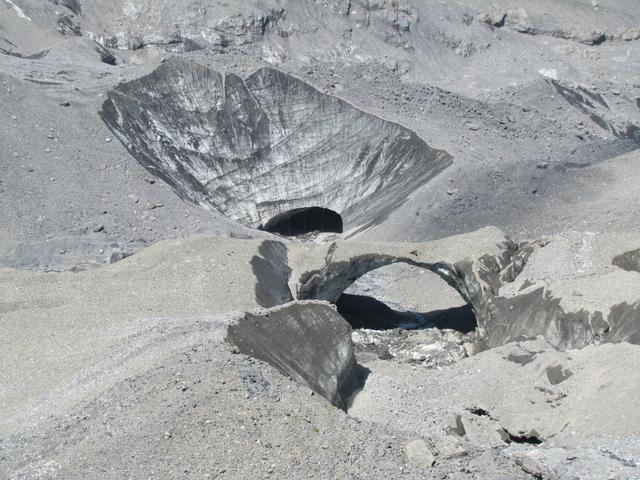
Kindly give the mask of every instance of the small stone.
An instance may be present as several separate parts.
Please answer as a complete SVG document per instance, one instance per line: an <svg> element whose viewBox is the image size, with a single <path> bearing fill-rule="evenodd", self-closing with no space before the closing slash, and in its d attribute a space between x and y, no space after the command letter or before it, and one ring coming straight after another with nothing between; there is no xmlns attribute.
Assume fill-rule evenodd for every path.
<svg viewBox="0 0 640 480"><path fill-rule="evenodd" d="M128 196L134 203L138 203L139 201L138 197L136 195L132 194L128 195Z"/></svg>
<svg viewBox="0 0 640 480"><path fill-rule="evenodd" d="M145 181L150 184L155 184L156 180L155 179L146 177L147 178L144 178Z"/></svg>
<svg viewBox="0 0 640 480"><path fill-rule="evenodd" d="M51 151L51 149L50 148L46 148L46 153L50 153Z"/></svg>
<svg viewBox="0 0 640 480"><path fill-rule="evenodd" d="M71 105L70 102L66 101L62 101L64 102L60 102L59 105L63 107L69 107Z"/></svg>
<svg viewBox="0 0 640 480"><path fill-rule="evenodd" d="M519 455L515 456L514 460L517 465L526 473L540 479L545 478L544 472L542 467L537 458L532 455L528 455Z"/></svg>
<svg viewBox="0 0 640 480"><path fill-rule="evenodd" d="M447 194L451 196L456 194L458 191L458 189L449 189L448 191L447 189Z"/></svg>
<svg viewBox="0 0 640 480"><path fill-rule="evenodd" d="M461 418L467 440L475 446L478 446L491 448L502 447L505 445L503 435L503 431L499 425L487 415L487 411L479 407L473 411L480 413L465 414Z"/></svg>
<svg viewBox="0 0 640 480"><path fill-rule="evenodd" d="M131 253L123 251L121 251L115 250L111 255L109 259L109 263L111 264L116 263L131 255Z"/></svg>
<svg viewBox="0 0 640 480"><path fill-rule="evenodd" d="M498 473L496 472L497 464L496 466L497 461L494 454L491 450L486 450L469 462L469 466L473 469L477 471L486 472L486 474L491 474L491 478L495 478L494 475Z"/></svg>
<svg viewBox="0 0 640 480"><path fill-rule="evenodd" d="M457 438L447 435L440 438L436 443L436 447L440 455L446 458L451 458L465 455L467 452L462 446Z"/></svg>
<svg viewBox="0 0 640 480"><path fill-rule="evenodd" d="M112 141L112 137L107 137L104 139L106 140L104 141L108 143Z"/></svg>
<svg viewBox="0 0 640 480"><path fill-rule="evenodd" d="M473 123L468 123L467 126L469 130L475 131L480 130L481 126Z"/></svg>
<svg viewBox="0 0 640 480"><path fill-rule="evenodd" d="M451 416L447 418L446 429L447 432L453 435L462 436L466 433L465 432L464 426L462 422L461 415L456 413Z"/></svg>
<svg viewBox="0 0 640 480"><path fill-rule="evenodd" d="M100 232L104 231L105 228L104 225L100 224L101 225L98 225L93 228L93 232L99 233Z"/></svg>
<svg viewBox="0 0 640 480"><path fill-rule="evenodd" d="M549 162L541 162L536 165L536 168L541 169L547 169L549 165Z"/></svg>
<svg viewBox="0 0 640 480"><path fill-rule="evenodd" d="M55 138L53 134L54 133L49 133L47 136L47 137L49 140L53 140Z"/></svg>
<svg viewBox="0 0 640 480"><path fill-rule="evenodd" d="M431 467L435 462L435 458L424 441L420 439L416 439L406 444L405 449L408 459L419 466L426 467Z"/></svg>

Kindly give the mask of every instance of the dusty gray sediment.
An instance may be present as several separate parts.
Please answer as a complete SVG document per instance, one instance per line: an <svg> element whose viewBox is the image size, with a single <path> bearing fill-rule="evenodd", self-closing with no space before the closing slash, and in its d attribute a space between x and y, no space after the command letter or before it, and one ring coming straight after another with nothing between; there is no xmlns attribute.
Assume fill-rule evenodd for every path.
<svg viewBox="0 0 640 480"><path fill-rule="evenodd" d="M636 479L640 459L638 258L640 83L640 15L636 0L497 0L490 5L468 1L260 0L256 2L129 0L0 0L0 266L0 304L0 477L9 479L202 478L471 479ZM325 316L307 300L273 330L251 338L254 343L278 341L278 356L292 366L296 349L309 347L308 380L291 376L225 342L229 325L269 324L260 316L304 296L343 301L346 295L360 295L361 325L367 328L352 332L356 359L369 373L346 413L310 387L316 374L325 380L340 369L313 370L322 363L322 347L292 333L288 344L275 334ZM279 107L289 125L308 113L309 125L279 144L292 151L265 159L265 166L284 159L281 169L258 180L250 171L228 172L211 184L221 209L175 194L184 172L147 170L195 154L202 166L212 161L198 135L233 139L222 160L253 161L253 147L275 146L261 137L283 127ZM434 164L433 151L414 160L391 148L411 170L351 175L360 146L401 138L399 124L455 161L434 177L425 172ZM119 141L98 113L110 93L134 84L133 99L119 102L127 114L146 116ZM323 230L323 218L308 208L333 206L348 228L341 235L335 217L324 234L306 233L293 241L254 228L274 218ZM325 333L333 358L348 344L343 329L327 332L314 320L309 331ZM217 80L222 78L220 123L189 106L209 107ZM462 332L449 318L474 306L477 330ZM403 320L436 316L449 320L408 326ZM344 185L375 188L363 201ZM325 205L318 191L332 193L327 177L341 190ZM126 144L138 145L153 162L132 155ZM334 161L342 149L351 156L339 166ZM276 222L276 233L299 233ZM311 155L297 164L298 147ZM327 311L328 324L345 324Z"/></svg>

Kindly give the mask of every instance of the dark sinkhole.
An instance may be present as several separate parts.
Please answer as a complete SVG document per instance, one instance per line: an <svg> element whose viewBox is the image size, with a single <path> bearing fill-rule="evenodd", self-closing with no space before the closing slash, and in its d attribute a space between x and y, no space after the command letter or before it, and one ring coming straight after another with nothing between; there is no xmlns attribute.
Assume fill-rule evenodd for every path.
<svg viewBox="0 0 640 480"><path fill-rule="evenodd" d="M301 235L312 232L324 232L343 233L343 223L341 215L332 210L320 207L308 207L306 208L298 208L285 211L273 217L264 224L259 227L262 230L288 236L294 236Z"/></svg>

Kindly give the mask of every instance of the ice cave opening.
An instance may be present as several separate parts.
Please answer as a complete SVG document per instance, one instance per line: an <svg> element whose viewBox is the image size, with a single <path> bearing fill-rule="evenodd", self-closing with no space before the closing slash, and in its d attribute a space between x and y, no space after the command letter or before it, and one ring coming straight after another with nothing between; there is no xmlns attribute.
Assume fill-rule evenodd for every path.
<svg viewBox="0 0 640 480"><path fill-rule="evenodd" d="M260 229L273 233L289 236L297 236L316 231L321 232L343 233L343 221L340 214L332 210L320 207L314 206L313 207L297 208L285 211L269 219Z"/></svg>
<svg viewBox="0 0 640 480"><path fill-rule="evenodd" d="M454 330L463 334L475 331L477 324L476 316L471 306L462 298L460 294L437 274L427 269L400 263L395 263L368 272L360 277L337 299L336 306L338 311L351 325L355 329L388 330L399 328L410 330L432 328Z"/></svg>

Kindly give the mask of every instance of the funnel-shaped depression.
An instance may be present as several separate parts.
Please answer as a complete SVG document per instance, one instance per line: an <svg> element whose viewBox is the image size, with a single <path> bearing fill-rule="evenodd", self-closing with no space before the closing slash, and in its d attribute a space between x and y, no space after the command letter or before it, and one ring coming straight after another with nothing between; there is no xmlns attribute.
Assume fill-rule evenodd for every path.
<svg viewBox="0 0 640 480"><path fill-rule="evenodd" d="M407 196L449 165L453 159L446 152L431 148L411 130L358 109L343 100L320 92L310 85L285 73L272 69L260 69L245 79L232 74L223 75L205 66L184 59L172 58L149 75L120 85L110 92L101 112L103 119L144 167L167 182L184 198L220 212L230 218L250 227L257 227L284 212L301 208L318 207L334 211L342 217L345 230L375 223L403 202Z"/></svg>

